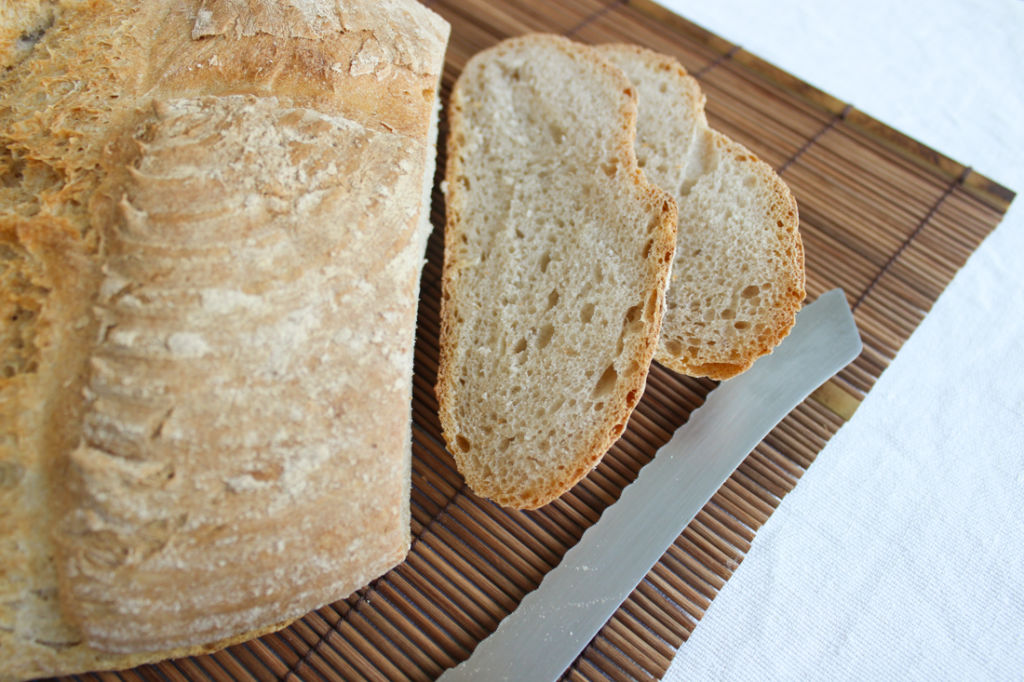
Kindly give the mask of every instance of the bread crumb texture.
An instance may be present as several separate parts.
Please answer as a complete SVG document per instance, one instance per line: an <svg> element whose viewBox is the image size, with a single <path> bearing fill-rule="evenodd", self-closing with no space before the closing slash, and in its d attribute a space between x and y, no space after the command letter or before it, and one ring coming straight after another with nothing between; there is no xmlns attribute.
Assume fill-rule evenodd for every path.
<svg viewBox="0 0 1024 682"><path fill-rule="evenodd" d="M441 358L438 387L441 420L448 446L472 490L509 507L538 507L560 495L590 470L622 431L642 392L659 329L674 238L675 208L668 196L643 180L633 153L635 97L624 75L587 47L554 36L531 36L507 41L472 58L457 82L451 98Z"/></svg>
<svg viewBox="0 0 1024 682"><path fill-rule="evenodd" d="M0 681L132 666L143 662L212 650L276 629L322 604L345 596L402 559L409 546L409 405L418 280L429 223L424 220L423 189L433 172L432 120L448 25L413 0L330 2L153 1L145 3L0 1L0 258L2 365L0 380L0 648L5 656Z"/></svg>
<svg viewBox="0 0 1024 682"><path fill-rule="evenodd" d="M677 245L656 361L686 375L726 379L748 369L758 357L771 351L791 329L804 297L804 260L796 202L784 182L763 162L743 146L709 127L704 113L704 97L696 81L672 58L630 45L600 45L601 53L624 71L637 91L639 116L636 147L639 164L650 181L672 193L679 207Z"/></svg>

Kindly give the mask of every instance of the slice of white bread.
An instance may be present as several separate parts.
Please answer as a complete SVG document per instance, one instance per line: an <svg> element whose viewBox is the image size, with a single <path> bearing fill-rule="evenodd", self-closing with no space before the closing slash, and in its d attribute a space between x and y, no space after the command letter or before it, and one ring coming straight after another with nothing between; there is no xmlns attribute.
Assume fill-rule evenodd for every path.
<svg viewBox="0 0 1024 682"><path fill-rule="evenodd" d="M759 356L769 353L789 332L804 298L804 255L798 229L797 205L786 185L773 170L742 145L709 127L704 112L704 97L697 83L675 59L631 45L602 45L597 50L627 74L638 94L637 157L648 179L674 195L679 211L677 246L662 331L655 359L670 369L687 375L726 379L747 370Z"/></svg>
<svg viewBox="0 0 1024 682"><path fill-rule="evenodd" d="M559 496L592 469L622 431L642 392L658 336L675 238L676 210L669 196L645 180L636 163L634 149L636 97L626 77L590 48L557 36L531 35L506 41L471 58L454 87L449 108L445 256L437 394L444 436L459 468L474 491L509 507L536 508Z"/></svg>

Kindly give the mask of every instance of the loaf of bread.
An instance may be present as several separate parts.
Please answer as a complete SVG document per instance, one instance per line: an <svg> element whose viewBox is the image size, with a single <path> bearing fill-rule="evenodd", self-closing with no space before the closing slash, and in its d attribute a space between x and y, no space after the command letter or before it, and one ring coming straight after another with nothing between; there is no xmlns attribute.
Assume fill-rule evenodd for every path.
<svg viewBox="0 0 1024 682"><path fill-rule="evenodd" d="M556 36L532 35L506 41L471 58L454 86L449 107L445 249L437 394L444 437L460 471L475 492L510 507L535 508L556 498L592 469L622 431L642 393L661 322L666 284L674 245L675 207L668 195L643 179L634 154L636 96L625 76L590 48Z"/></svg>
<svg viewBox="0 0 1024 682"><path fill-rule="evenodd" d="M217 648L282 626L318 606L345 597L403 559L409 547L410 423L411 377L419 276L429 227L427 203L434 165L434 120L448 24L413 0L151 0L4 4L0 77L0 294L3 359L0 408L0 679L13 679L112 668Z"/></svg>
<svg viewBox="0 0 1024 682"><path fill-rule="evenodd" d="M677 245L656 361L671 369L692 376L727 379L749 368L758 357L771 351L789 332L804 298L804 257L798 227L797 205L786 185L768 165L758 159L748 149L709 127L704 112L704 97L696 81L673 58L631 45L603 45L596 49L626 73L639 97L637 156L648 179L673 194L679 210Z"/></svg>

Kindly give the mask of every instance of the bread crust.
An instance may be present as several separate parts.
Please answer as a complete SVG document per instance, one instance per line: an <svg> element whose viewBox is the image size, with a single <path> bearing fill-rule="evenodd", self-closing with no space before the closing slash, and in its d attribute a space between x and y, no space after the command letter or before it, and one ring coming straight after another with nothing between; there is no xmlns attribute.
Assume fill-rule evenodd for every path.
<svg viewBox="0 0 1024 682"><path fill-rule="evenodd" d="M674 250L675 205L669 195L646 181L637 164L633 147L636 121L636 95L623 73L590 48L560 36L536 34L506 40L473 56L454 86L448 109L449 134L447 142L445 255L442 282L440 354L436 391L443 434L459 469L472 491L510 508L535 509L559 497L593 469L622 432L644 389L649 365L654 354L664 308L664 294ZM568 455L569 465L562 470L549 470L533 480L521 480L511 486L497 483L487 471L465 455L457 442L465 427L458 418L458 404L475 400L474 396L460 394L458 365L460 314L453 301L457 298L459 271L467 264L458 257L465 197L457 183L464 170L461 159L467 123L464 115L463 78L477 66L505 53L554 49L589 64L599 78L610 79L619 95L615 105L621 123L613 149L631 180L631 200L643 205L652 219L650 256L645 260L643 331L622 354L632 359L605 403L600 424ZM567 431L575 425L564 424Z"/></svg>
<svg viewBox="0 0 1024 682"><path fill-rule="evenodd" d="M124 668L166 658L210 652L283 627L309 609L345 596L402 559L408 549L410 380L419 274L429 225L423 192L432 179L435 102L448 32L447 22L412 0L295 3L212 1L126 3L104 1L28 4L19 19L42 27L36 46L0 44L8 70L1 75L0 234L5 375L0 378L0 647L5 654L1 680ZM272 433L250 418L240 439L254 439L265 468L245 468L245 459L157 441L231 437L230 404L212 402L207 378L241 369L268 348L244 341L283 314L321 302L323 323L352 336L332 339L323 356L287 354L305 365L239 395L268 391L283 400L260 407L335 415L319 424L331 443L354 442L324 473L334 490L310 490L304 507L297 481L313 484L318 465L287 475L297 460L267 444ZM222 527L249 531L235 548L260 557L242 566L253 580L233 583L231 566L199 567L204 538L227 542ZM200 510L204 474L235 487ZM154 556L184 557L178 573L154 570ZM204 346L228 352L225 361L203 369ZM177 391L180 403L153 422L146 417ZM373 424L356 433L345 432L362 410ZM349 484L343 471L359 470L375 480ZM331 169L330 143L349 146ZM313 403L333 378L330 402ZM287 293L275 281L313 287ZM385 199L371 181L400 193ZM333 560L333 567L314 565L312 554ZM377 402L365 400L366 386L377 386ZM262 518L236 518L246 505ZM205 612L207 596L225 613ZM254 209L231 214L232 200ZM276 572L267 592L256 584ZM360 249L359 258L344 258L347 248ZM214 234L234 243L210 244ZM363 547L345 544L363 535Z"/></svg>
<svg viewBox="0 0 1024 682"><path fill-rule="evenodd" d="M621 65L627 60L642 64L649 73L671 74L675 98L690 108L693 130L672 130L680 143L675 155L681 160L694 152L688 146L706 145L715 156L714 163L728 163L747 178L745 182L761 191L758 219L748 224L749 231L765 230L774 233L771 251L763 250L752 256L761 264L774 261L770 292L760 291L758 295L765 300L756 318L743 321L755 329L736 344L693 344L693 338L702 342L707 335L704 317L708 305L692 305L703 294L695 290L699 286L715 286L689 282L686 275L694 269L695 258L726 257L704 245L713 241L712 225L686 228L680 225L673 275L667 296L670 303L654 360L674 371L691 376L725 380L749 369L757 358L772 351L790 331L805 297L804 253L799 228L798 206L788 187L774 171L747 148L708 126L704 111L705 98L697 83L674 58L635 45L608 44L597 46L598 50ZM729 275L733 265L705 263L702 271L712 271L728 275L724 287L736 287L736 292L720 292L738 300L743 289L750 284L737 275ZM680 207L680 220L685 220L688 188L700 180L690 176L675 198ZM718 205L725 206L736 198L723 196Z"/></svg>

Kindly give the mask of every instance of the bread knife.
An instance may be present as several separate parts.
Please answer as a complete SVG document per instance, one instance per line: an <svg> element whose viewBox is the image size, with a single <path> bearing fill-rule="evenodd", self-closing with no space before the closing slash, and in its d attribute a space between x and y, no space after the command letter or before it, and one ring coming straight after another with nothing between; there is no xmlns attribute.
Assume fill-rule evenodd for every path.
<svg viewBox="0 0 1024 682"><path fill-rule="evenodd" d="M443 674L440 680L553 680L561 676L716 491L763 438L809 394L860 354L861 341L843 291L837 289L824 294L799 312L793 330L772 354L760 357L748 371L722 383L659 450L631 484L544 578L474 651L468 659Z"/></svg>

